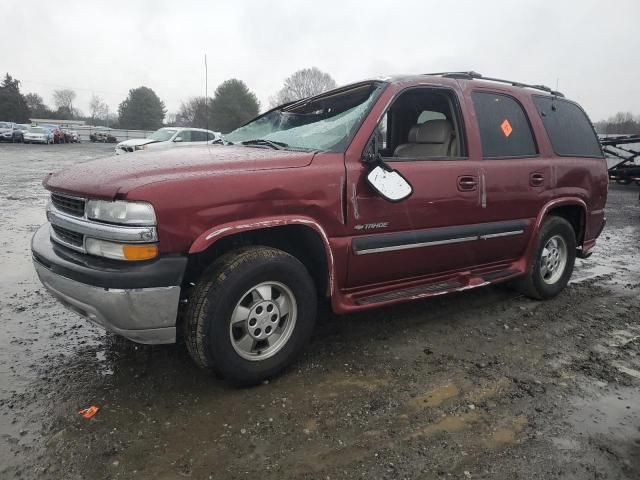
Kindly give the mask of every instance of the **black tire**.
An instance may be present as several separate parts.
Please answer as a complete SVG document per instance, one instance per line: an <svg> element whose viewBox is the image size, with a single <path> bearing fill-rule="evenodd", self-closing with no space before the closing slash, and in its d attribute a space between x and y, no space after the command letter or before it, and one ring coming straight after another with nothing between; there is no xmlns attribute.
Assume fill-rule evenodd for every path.
<svg viewBox="0 0 640 480"><path fill-rule="evenodd" d="M554 298L565 288L573 272L576 254L576 238L574 230L570 223L562 217L550 216L543 223L540 229L533 259L529 266L527 273L516 281L514 285L521 293L531 298L540 300ZM544 248L548 241L556 235L560 236L565 243L567 257L562 275L552 283L545 282L541 271L541 261Z"/></svg>
<svg viewBox="0 0 640 480"><path fill-rule="evenodd" d="M240 386L254 385L278 374L299 355L311 336L317 313L317 294L313 281L304 265L296 258L283 251L269 247L255 246L237 250L222 256L206 270L190 296L184 322L184 338L187 349L196 363L203 368L211 370L231 383ZM263 282L278 282L286 286L294 296L297 307L294 326L288 339L276 353L264 360L250 360L242 357L234 348L230 332L230 321L235 308L247 292Z"/></svg>

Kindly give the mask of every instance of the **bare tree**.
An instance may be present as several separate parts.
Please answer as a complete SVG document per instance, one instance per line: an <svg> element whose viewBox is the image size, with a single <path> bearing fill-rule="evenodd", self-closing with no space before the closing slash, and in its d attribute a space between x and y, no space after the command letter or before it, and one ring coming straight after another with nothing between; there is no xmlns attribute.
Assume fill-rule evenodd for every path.
<svg viewBox="0 0 640 480"><path fill-rule="evenodd" d="M50 118L51 112L48 107L44 103L43 99L38 93L29 93L25 95L25 100L28 106L31 113L30 114L32 118Z"/></svg>
<svg viewBox="0 0 640 480"><path fill-rule="evenodd" d="M93 93L89 106L90 106L91 120L94 125L96 120L101 120L106 119L108 111L108 107L106 103L102 99L102 98L94 94Z"/></svg>
<svg viewBox="0 0 640 480"><path fill-rule="evenodd" d="M66 113L71 116L75 116L75 112L73 107L73 103L76 97L75 91L68 89L62 89L60 90L55 90L53 94L54 102L58 109L58 110Z"/></svg>
<svg viewBox="0 0 640 480"><path fill-rule="evenodd" d="M285 103L319 94L328 90L334 89L337 85L334 79L327 73L323 72L316 67L299 70L286 79L282 88L270 101L272 107Z"/></svg>
<svg viewBox="0 0 640 480"><path fill-rule="evenodd" d="M176 122L177 118L177 113L173 112L169 112L165 115L164 124L166 126L177 126Z"/></svg>
<svg viewBox="0 0 640 480"><path fill-rule="evenodd" d="M630 112L619 112L607 119L596 123L595 126L598 133L607 134L636 134L640 133L640 117L635 116Z"/></svg>
<svg viewBox="0 0 640 480"><path fill-rule="evenodd" d="M177 126L204 128L207 128L207 107L205 97L192 97L185 101L182 102L178 112L176 115L175 122Z"/></svg>

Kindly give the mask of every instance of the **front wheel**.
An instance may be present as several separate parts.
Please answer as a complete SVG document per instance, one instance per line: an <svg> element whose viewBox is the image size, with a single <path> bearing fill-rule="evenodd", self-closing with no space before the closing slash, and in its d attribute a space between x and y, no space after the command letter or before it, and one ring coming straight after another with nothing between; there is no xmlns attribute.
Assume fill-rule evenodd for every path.
<svg viewBox="0 0 640 480"><path fill-rule="evenodd" d="M570 223L562 217L550 216L543 223L540 229L533 259L526 274L515 282L516 288L527 296L536 299L547 299L555 297L565 288L572 274L574 266L576 253L576 238L574 230Z"/></svg>
<svg viewBox="0 0 640 480"><path fill-rule="evenodd" d="M249 247L223 255L205 272L192 293L185 319L185 342L192 358L202 367L213 370L232 383L239 385L253 385L278 374L298 356L310 337L315 323L317 304L316 290L313 281L304 265L296 258L283 251L268 247Z"/></svg>

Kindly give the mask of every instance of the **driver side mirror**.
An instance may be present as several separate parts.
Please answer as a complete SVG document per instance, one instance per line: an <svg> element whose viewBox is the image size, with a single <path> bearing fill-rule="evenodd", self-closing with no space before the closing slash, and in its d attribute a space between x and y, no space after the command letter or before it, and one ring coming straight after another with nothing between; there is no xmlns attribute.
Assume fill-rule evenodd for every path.
<svg viewBox="0 0 640 480"><path fill-rule="evenodd" d="M374 135L364 155L363 162L372 168L367 174L366 180L370 187L386 200L392 202L398 202L407 198L413 193L413 189L410 183L404 178L400 172L391 168L383 159L379 151L377 135Z"/></svg>
<svg viewBox="0 0 640 480"><path fill-rule="evenodd" d="M380 195L386 200L392 202L397 202L406 199L413 193L413 189L411 185L398 171L388 168L388 166L376 165L367 175L367 183Z"/></svg>
<svg viewBox="0 0 640 480"><path fill-rule="evenodd" d="M173 141L176 142L182 142L182 140L183 140L181 136L176 137Z"/></svg>

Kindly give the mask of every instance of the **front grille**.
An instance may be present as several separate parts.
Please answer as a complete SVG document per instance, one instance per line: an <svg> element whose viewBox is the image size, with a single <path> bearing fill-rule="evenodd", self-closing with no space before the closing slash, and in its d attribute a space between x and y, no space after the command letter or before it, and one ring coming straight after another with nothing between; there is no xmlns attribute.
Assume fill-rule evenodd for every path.
<svg viewBox="0 0 640 480"><path fill-rule="evenodd" d="M64 243L78 247L83 247L84 235L55 225L51 225L52 228L56 236Z"/></svg>
<svg viewBox="0 0 640 480"><path fill-rule="evenodd" d="M51 193L51 198L53 205L59 210L65 213L76 216L84 216L85 208L85 200L64 195L55 193Z"/></svg>

